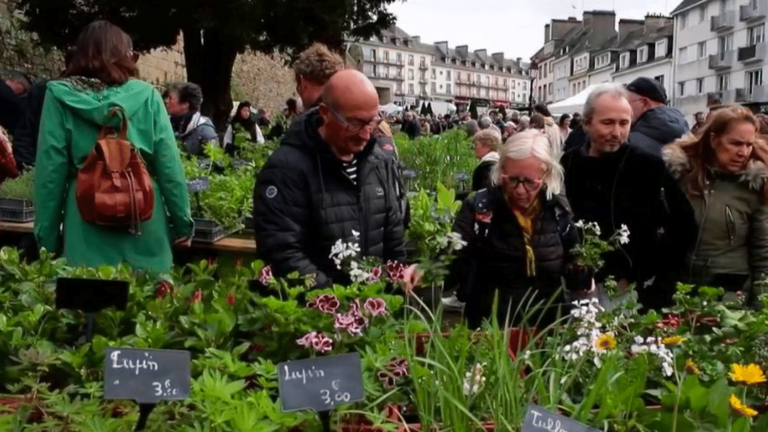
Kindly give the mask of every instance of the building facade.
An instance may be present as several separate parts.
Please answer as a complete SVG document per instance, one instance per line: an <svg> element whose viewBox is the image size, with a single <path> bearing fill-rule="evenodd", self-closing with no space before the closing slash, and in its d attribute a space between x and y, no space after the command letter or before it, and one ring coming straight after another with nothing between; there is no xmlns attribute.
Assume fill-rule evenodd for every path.
<svg viewBox="0 0 768 432"><path fill-rule="evenodd" d="M685 0L673 11L675 40L674 77L674 103L690 120L696 112L705 111L707 107L727 103L740 103L764 112L768 105L768 93L763 81L766 64L765 20L768 15L768 0L707 0L701 1Z"/></svg>
<svg viewBox="0 0 768 432"><path fill-rule="evenodd" d="M646 15L645 20L626 23L632 27L625 30L625 37L619 42L618 57L618 63L612 76L612 81L616 83L627 84L640 77L647 77L655 79L663 85L669 98L672 93L674 84L672 80L673 68L673 18L657 15Z"/></svg>

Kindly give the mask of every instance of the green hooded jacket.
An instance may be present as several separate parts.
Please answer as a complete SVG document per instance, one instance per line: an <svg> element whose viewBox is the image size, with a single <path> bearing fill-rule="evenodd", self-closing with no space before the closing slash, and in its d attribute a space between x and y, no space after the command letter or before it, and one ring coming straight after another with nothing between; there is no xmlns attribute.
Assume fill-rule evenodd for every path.
<svg viewBox="0 0 768 432"><path fill-rule="evenodd" d="M138 270L147 270L157 273L169 271L173 263L171 240L192 236L194 224L191 218L189 200L180 155L167 113L159 94L149 83L133 79L119 86L106 87L98 81L78 77L49 82L42 115L36 163L35 193L36 211L35 234L40 246L55 252L61 251L70 265L93 267L126 263ZM134 235L127 231L101 227L85 222L79 213L75 194L77 173L93 148L102 126L118 127L119 122L116 117L108 115L109 109L120 106L128 117L127 138L139 151L153 180L155 192L155 204L152 218L141 225L141 235Z"/></svg>

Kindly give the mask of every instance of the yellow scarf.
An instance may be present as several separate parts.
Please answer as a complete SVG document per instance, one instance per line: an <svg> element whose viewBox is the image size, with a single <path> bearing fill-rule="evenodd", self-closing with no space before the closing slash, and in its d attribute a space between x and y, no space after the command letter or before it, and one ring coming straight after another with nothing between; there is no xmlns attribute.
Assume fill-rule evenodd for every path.
<svg viewBox="0 0 768 432"><path fill-rule="evenodd" d="M521 228L523 235L524 244L526 252L526 259L527 275L530 277L536 275L535 260L535 255L532 246L534 220L537 219L541 209L541 204L538 198L533 201L527 209L521 210L513 207L513 212Z"/></svg>

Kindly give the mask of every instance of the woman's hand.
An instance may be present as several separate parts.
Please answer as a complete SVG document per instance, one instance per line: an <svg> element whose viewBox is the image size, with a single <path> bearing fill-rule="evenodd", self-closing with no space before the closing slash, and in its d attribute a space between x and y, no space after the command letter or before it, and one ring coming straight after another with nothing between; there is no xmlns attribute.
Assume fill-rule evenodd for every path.
<svg viewBox="0 0 768 432"><path fill-rule="evenodd" d="M413 290L420 280L422 276L422 273L418 271L416 263L405 269L403 273L404 290L406 291L406 294L411 295Z"/></svg>
<svg viewBox="0 0 768 432"><path fill-rule="evenodd" d="M191 237L183 237L174 241L173 245L177 247L191 247L191 243L192 239Z"/></svg>

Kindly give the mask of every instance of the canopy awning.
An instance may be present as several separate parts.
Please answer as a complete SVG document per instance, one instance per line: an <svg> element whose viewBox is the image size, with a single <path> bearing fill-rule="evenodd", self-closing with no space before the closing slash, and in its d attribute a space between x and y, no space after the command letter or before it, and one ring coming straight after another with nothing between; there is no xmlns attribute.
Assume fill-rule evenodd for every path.
<svg viewBox="0 0 768 432"><path fill-rule="evenodd" d="M566 114L571 114L577 112L581 112L586 101L589 95L597 85L591 85L586 88L577 94L562 101L547 106L551 114L555 115Z"/></svg>

